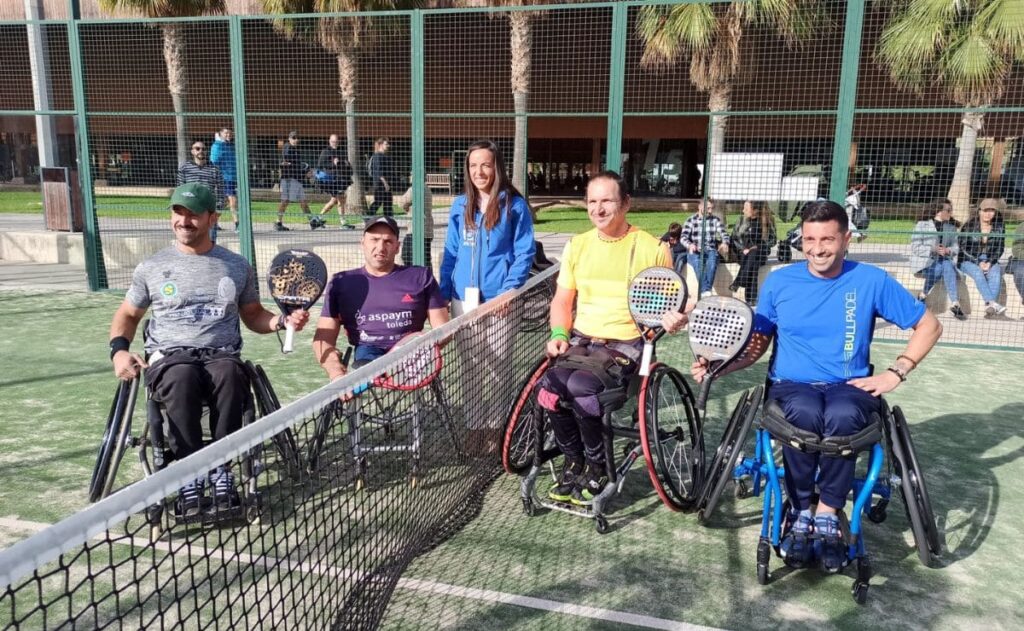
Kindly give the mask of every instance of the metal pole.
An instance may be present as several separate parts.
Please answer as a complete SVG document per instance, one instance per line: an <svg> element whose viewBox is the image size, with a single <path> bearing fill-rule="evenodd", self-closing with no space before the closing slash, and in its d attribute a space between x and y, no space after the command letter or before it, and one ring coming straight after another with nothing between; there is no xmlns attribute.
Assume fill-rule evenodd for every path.
<svg viewBox="0 0 1024 631"><path fill-rule="evenodd" d="M89 287L94 291L109 288L103 257L103 253L94 195L90 156L88 123L84 79L84 61L78 22L81 16L78 0L69 0L68 41L76 125L78 172L83 203L84 234L83 238Z"/></svg>
<svg viewBox="0 0 1024 631"><path fill-rule="evenodd" d="M432 212L432 208L426 208L424 202L425 170L425 150L424 61L424 22L422 10L415 10L411 17L411 57L412 63L411 74L412 106L411 118L412 168L412 216L411 227L415 236L413 244L413 262L417 265L432 265L431 261L425 261L424 213Z"/></svg>
<svg viewBox="0 0 1024 631"><path fill-rule="evenodd" d="M832 169L829 194L830 199L840 204L844 202L848 188L849 166L857 92L857 86L865 5L865 0L848 0L847 5L840 84L837 107L837 113L832 160Z"/></svg>
<svg viewBox="0 0 1024 631"><path fill-rule="evenodd" d="M624 101L625 57L628 22L628 5L616 4L612 8L610 69L606 153L605 169L618 172L621 168L621 159Z"/></svg>
<svg viewBox="0 0 1024 631"><path fill-rule="evenodd" d="M237 210L239 219L238 232L241 254L255 267L256 263L252 219L249 174L247 121L245 111L245 84L244 53L241 20L240 16L231 16L229 24L230 54L232 81L233 126L236 160Z"/></svg>
<svg viewBox="0 0 1024 631"><path fill-rule="evenodd" d="M46 26L41 24L28 24L27 29L34 107L38 111L51 110L50 69ZM56 129L53 118L45 115L35 115L39 167L48 167L57 166L57 140ZM27 20L37 20L46 19L42 0L25 0L24 5Z"/></svg>

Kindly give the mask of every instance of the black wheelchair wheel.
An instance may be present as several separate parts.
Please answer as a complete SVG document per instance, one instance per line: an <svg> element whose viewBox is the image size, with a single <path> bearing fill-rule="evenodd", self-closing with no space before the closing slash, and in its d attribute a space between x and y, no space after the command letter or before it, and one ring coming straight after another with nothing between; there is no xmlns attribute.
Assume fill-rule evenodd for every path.
<svg viewBox="0 0 1024 631"><path fill-rule="evenodd" d="M524 298L519 328L523 332L531 332L547 330L549 322L550 305L555 292L555 277L551 278L533 288ZM531 271L530 278L540 272Z"/></svg>
<svg viewBox="0 0 1024 631"><path fill-rule="evenodd" d="M536 397L536 386L540 379L548 368L550 361L546 357L538 361L529 375L522 383L514 400L506 420L502 443L502 465L509 474L521 474L533 463L536 452L535 432L538 425L544 422L544 415Z"/></svg>
<svg viewBox="0 0 1024 631"><path fill-rule="evenodd" d="M920 560L927 567L932 563L933 555L941 554L941 542L930 499L917 457L906 419L901 409L897 406L891 409L893 428L892 445L896 472L901 481L900 490L911 526Z"/></svg>
<svg viewBox="0 0 1024 631"><path fill-rule="evenodd" d="M732 478L732 473L740 453L750 431L759 408L764 386L758 386L741 398L723 434L723 438L716 452L704 483L698 507L698 519L704 523L712 516L726 485Z"/></svg>
<svg viewBox="0 0 1024 631"><path fill-rule="evenodd" d="M701 485L704 468L704 442L699 426L700 421L694 406L694 395L679 371L663 364L655 364L640 386L639 424L642 447L652 485L664 504L672 510L690 510L694 505Z"/></svg>
<svg viewBox="0 0 1024 631"><path fill-rule="evenodd" d="M130 441L131 420L141 378L137 377L129 381L120 381L116 390L98 452L97 459L90 482L89 491L89 502L96 502L110 494L118 469Z"/></svg>
<svg viewBox="0 0 1024 631"><path fill-rule="evenodd" d="M280 402L262 366L246 361L245 364L249 373L257 407L257 418L260 418L280 409ZM301 464L296 440L292 428L287 428L272 438L274 443L290 477L297 479L301 472Z"/></svg>

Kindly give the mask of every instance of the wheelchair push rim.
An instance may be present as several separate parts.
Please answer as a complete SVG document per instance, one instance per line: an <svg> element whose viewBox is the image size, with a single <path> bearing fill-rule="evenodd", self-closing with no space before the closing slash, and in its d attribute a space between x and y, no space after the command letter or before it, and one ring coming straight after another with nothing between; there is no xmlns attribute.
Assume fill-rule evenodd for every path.
<svg viewBox="0 0 1024 631"><path fill-rule="evenodd" d="M901 483L900 490L911 526L919 558L924 565L929 566L933 560L933 555L941 554L941 543L930 499L919 464L907 421L901 409L897 405L891 411L895 433L893 448Z"/></svg>
<svg viewBox="0 0 1024 631"><path fill-rule="evenodd" d="M723 433L723 438L717 449L706 477L699 504L698 520L705 522L711 518L727 483L732 479L732 474L740 453L753 424L763 393L763 386L757 386L752 391L745 393L735 408L728 424Z"/></svg>
<svg viewBox="0 0 1024 631"><path fill-rule="evenodd" d="M246 361L245 365L247 369L254 394L258 414L256 418L260 418L280 409L280 402L262 366L254 364L250 361ZM282 432L272 437L274 443L282 460L286 464L288 473L293 478L297 480L301 473L301 463L297 443L291 428L285 428Z"/></svg>
<svg viewBox="0 0 1024 631"><path fill-rule="evenodd" d="M89 485L89 500L93 503L109 495L118 469L128 445L131 429L131 420L141 377L136 377L129 381L120 381L117 387L97 454L97 459Z"/></svg>
<svg viewBox="0 0 1024 631"><path fill-rule="evenodd" d="M521 474L533 463L535 453L534 436L536 424L543 421L543 413L536 399L536 387L541 377L549 367L551 361L545 357L538 362L527 378L523 381L506 420L502 443L502 464L505 471L511 474Z"/></svg>
<svg viewBox="0 0 1024 631"><path fill-rule="evenodd" d="M699 427L699 418L694 407L694 397L687 383L677 371L663 364L657 363L651 367L650 375L643 380L639 394L639 424L641 444L649 477L656 492L666 506L675 511L688 510L693 507L700 488L704 461L704 443ZM662 408L662 402L670 403L667 410ZM668 394L670 387L674 395Z"/></svg>

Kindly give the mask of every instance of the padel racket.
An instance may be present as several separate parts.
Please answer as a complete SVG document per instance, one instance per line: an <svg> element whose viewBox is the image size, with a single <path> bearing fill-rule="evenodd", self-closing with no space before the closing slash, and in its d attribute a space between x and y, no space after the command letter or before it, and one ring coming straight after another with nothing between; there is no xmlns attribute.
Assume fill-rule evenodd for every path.
<svg viewBox="0 0 1024 631"><path fill-rule="evenodd" d="M642 377L649 375L655 342L665 333L660 323L664 314L671 311L681 311L687 300L687 289L683 278L672 268L655 266L644 269L635 276L630 283L628 294L628 304L630 313L645 343L639 373Z"/></svg>
<svg viewBox="0 0 1024 631"><path fill-rule="evenodd" d="M365 391L371 386L400 391L412 391L428 386L441 372L443 364L440 348L437 344L423 345L397 364L388 371L377 376L371 382L362 384L353 388L353 394L358 395ZM415 332L404 336L389 352L393 352L405 345L412 343L427 333Z"/></svg>
<svg viewBox="0 0 1024 631"><path fill-rule="evenodd" d="M746 303L734 298L722 296L709 296L698 301L689 316L689 343L694 356L699 359L704 358L708 363L708 370L701 385L701 389L697 401L697 406L703 416L712 380L742 353L750 338L753 322L753 311Z"/></svg>
<svg viewBox="0 0 1024 631"><path fill-rule="evenodd" d="M324 261L314 253L306 250L290 249L280 253L273 259L268 276L268 282L271 295L285 316L299 309L307 310L315 304L322 294L327 284L327 270ZM293 351L294 327L286 323L286 335L282 350L285 354Z"/></svg>

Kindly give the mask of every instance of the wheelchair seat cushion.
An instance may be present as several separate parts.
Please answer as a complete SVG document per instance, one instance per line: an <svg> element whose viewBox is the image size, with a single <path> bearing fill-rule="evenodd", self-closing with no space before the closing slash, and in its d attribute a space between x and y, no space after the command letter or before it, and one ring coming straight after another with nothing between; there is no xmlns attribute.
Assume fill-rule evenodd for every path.
<svg viewBox="0 0 1024 631"><path fill-rule="evenodd" d="M862 430L854 435L822 437L813 432L801 429L791 424L777 400L769 399L764 405L759 425L775 438L793 448L805 453L821 453L827 455L841 457L849 457L869 448L882 438L882 421L879 414L872 412L870 423Z"/></svg>

